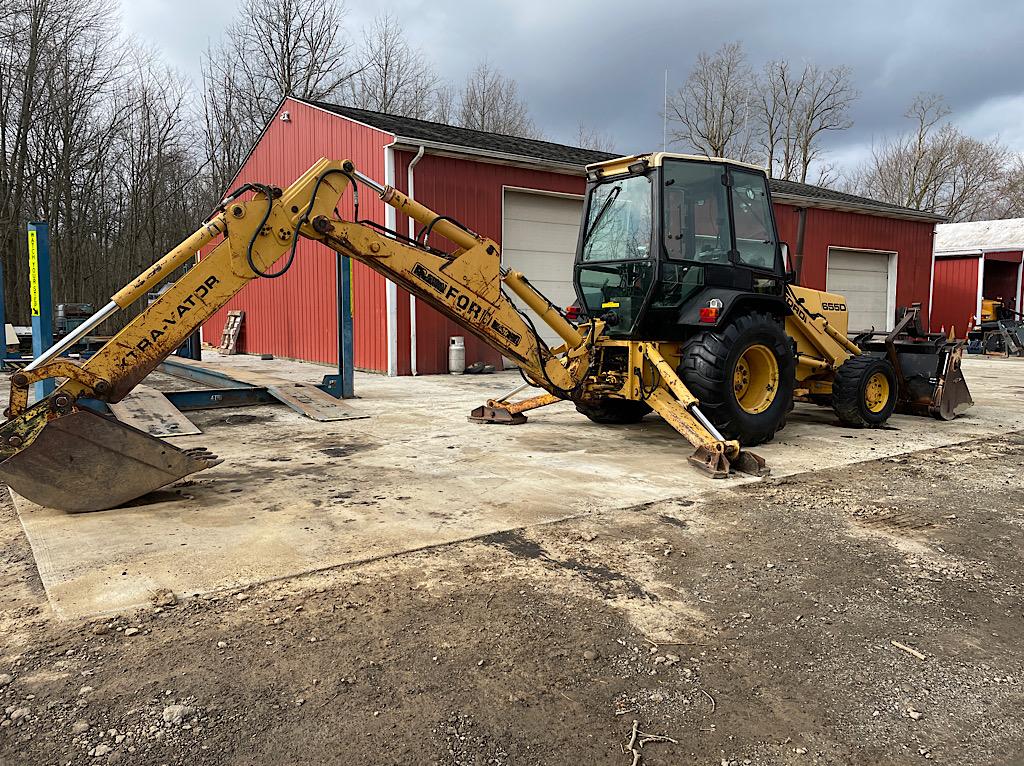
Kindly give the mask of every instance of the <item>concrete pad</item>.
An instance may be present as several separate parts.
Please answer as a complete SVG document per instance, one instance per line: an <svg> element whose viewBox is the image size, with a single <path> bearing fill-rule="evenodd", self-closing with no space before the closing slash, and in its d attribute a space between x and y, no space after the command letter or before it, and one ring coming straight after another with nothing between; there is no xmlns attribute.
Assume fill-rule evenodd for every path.
<svg viewBox="0 0 1024 766"><path fill-rule="evenodd" d="M693 498L752 479L709 480L686 464L690 446L655 415L634 426L614 427L594 425L564 402L530 414L530 423L517 427L468 423L469 409L517 385L518 375L504 373L488 376L396 378L359 374L352 409L370 419L341 422L313 422L282 406L194 412L192 418L205 434L173 438L176 446L207 446L226 460L183 485L142 498L134 506L97 513L70 515L14 497L55 613L71 617L119 610L146 603L154 590L167 587L182 595L226 589L583 514L671 498ZM862 431L840 428L830 410L800 404L776 442L758 448L777 477L1024 429L1024 360L966 359L964 371L977 405L953 423L896 415L887 429ZM323 366L242 356L214 357L217 362L307 382L320 380Z"/></svg>

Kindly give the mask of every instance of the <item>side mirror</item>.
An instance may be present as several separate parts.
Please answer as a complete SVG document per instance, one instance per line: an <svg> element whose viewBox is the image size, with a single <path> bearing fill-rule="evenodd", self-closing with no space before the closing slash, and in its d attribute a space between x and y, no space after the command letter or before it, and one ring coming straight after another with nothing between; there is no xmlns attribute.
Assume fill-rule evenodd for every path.
<svg viewBox="0 0 1024 766"><path fill-rule="evenodd" d="M783 265L784 269L790 270L789 246L787 242L780 242L779 245L781 250Z"/></svg>

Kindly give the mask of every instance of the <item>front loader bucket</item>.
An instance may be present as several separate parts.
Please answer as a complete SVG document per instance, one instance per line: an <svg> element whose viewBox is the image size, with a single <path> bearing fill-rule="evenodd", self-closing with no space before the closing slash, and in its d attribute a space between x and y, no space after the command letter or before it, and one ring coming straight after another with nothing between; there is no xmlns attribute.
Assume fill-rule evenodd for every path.
<svg viewBox="0 0 1024 766"><path fill-rule="evenodd" d="M894 351L899 385L897 409L908 414L934 417L943 420L952 420L974 404L961 369L963 344L955 342L938 343L909 341L895 341L892 351L887 354L891 361Z"/></svg>
<svg viewBox="0 0 1024 766"><path fill-rule="evenodd" d="M0 478L19 494L40 505L70 512L96 511L117 507L190 474L222 462L204 449L181 450L144 432L88 410L76 410L50 420L28 444L0 464Z"/></svg>
<svg viewBox="0 0 1024 766"><path fill-rule="evenodd" d="M961 369L961 363L965 345L964 341L949 341L937 334L912 337L893 333L882 340L869 334L859 336L856 341L862 350L874 356L888 359L895 369L898 383L897 410L906 414L934 417L943 420L951 420L962 414L974 404Z"/></svg>

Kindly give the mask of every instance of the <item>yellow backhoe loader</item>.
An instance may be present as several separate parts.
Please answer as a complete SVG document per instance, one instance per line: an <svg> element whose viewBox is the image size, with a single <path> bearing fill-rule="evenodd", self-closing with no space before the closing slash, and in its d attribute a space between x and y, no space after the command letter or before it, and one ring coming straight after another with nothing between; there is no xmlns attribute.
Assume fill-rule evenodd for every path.
<svg viewBox="0 0 1024 766"><path fill-rule="evenodd" d="M300 236L316 240L388 277L514 361L527 381L544 392L521 402L493 401L473 412L476 420L521 423L525 411L566 399L594 422L628 424L654 410L696 448L689 461L716 478L731 472L765 473L764 460L746 448L769 440L783 424L795 398L831 405L842 422L860 427L883 424L907 390L897 339L887 338L884 351L864 351L848 337L845 298L793 285L777 237L767 179L762 169L728 160L658 153L619 159L589 167L587 197L575 266L576 318L551 303L519 273L502 267L498 244L361 173L349 161L320 160L285 190L250 183L230 195L200 229L119 292L92 318L12 378L7 420L0 429L0 478L31 501L72 512L115 507L217 462L206 450L184 451L87 408L87 399L118 402L208 318L252 279L266 275L282 257L290 265ZM60 355L111 315L131 304L204 247L217 242L213 250L81 366ZM947 417L971 403L959 369L959 351L924 340L928 409ZM368 222L342 220L333 211L349 185L355 195L365 188L424 227L420 237L410 238ZM29 386L48 377L62 380L54 393L29 406ZM563 342L552 349L540 338L537 321L553 329ZM450 253L429 244L431 233L455 245ZM517 296L529 311L520 311L505 290Z"/></svg>

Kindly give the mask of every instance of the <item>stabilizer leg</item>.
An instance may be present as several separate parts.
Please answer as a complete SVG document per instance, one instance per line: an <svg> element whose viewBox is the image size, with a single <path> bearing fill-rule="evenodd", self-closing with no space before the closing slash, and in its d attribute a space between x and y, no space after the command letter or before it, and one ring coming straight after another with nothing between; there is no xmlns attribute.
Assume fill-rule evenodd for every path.
<svg viewBox="0 0 1024 766"><path fill-rule="evenodd" d="M645 401L667 422L696 447L696 451L689 459L690 463L714 478L726 478L734 471L765 477L770 473L763 458L755 453L741 449L738 442L718 439L689 409L685 407L664 388L659 387Z"/></svg>
<svg viewBox="0 0 1024 766"><path fill-rule="evenodd" d="M560 401L560 398L549 393L545 393L517 402L509 402L505 399L497 400L489 400L486 404L472 410L469 416L470 421L483 423L513 425L525 424L529 418L523 413Z"/></svg>

